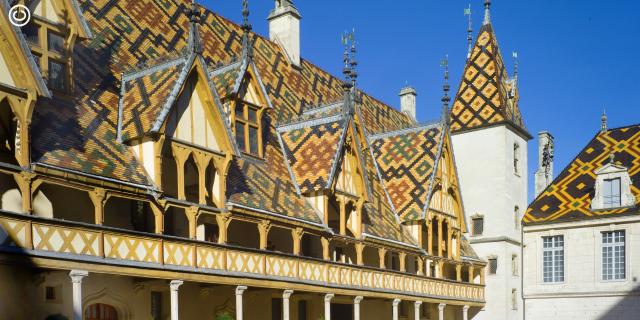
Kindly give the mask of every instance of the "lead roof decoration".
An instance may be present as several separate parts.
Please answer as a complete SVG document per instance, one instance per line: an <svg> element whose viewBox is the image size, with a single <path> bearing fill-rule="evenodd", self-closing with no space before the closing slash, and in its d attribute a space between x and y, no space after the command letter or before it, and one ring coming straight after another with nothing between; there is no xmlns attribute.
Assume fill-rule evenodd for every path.
<svg viewBox="0 0 640 320"><path fill-rule="evenodd" d="M596 171L611 161L612 154L616 164L628 168L629 175L632 181L631 192L636 198L640 200L640 124L626 127L600 131L546 189L530 205L523 219L525 224L534 224L582 220L636 213L638 212L638 202L634 206L628 207L600 210L591 210L591 203L595 191Z"/></svg>
<svg viewBox="0 0 640 320"><path fill-rule="evenodd" d="M414 245L414 240L398 222L420 218L419 211L425 207L428 186L443 139L449 134L442 121L419 126L408 116L357 89L353 89L349 99L345 99L344 82L303 59L299 68L292 66L279 46L200 6L199 26L194 30L189 14L191 5L188 0L140 1L110 0L79 0L79 6L94 37L75 44L74 53L75 92L72 101L41 99L35 109L32 126L33 163L82 174L134 184L155 192L152 181L124 142L156 132L187 73L196 62L206 67L209 86L216 99L215 108L224 113L220 100L238 90L239 79L252 67L270 107L269 118L264 135L264 160L258 160L236 154L229 170L227 194L229 203L318 224L323 223L314 209L300 193L328 188L347 142L357 151L371 200L365 204L365 233L386 239Z"/></svg>

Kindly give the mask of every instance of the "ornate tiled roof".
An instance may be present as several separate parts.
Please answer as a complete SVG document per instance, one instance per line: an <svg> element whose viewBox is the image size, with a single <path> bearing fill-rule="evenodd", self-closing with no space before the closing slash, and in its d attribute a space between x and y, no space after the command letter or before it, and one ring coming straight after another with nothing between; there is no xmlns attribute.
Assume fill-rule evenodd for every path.
<svg viewBox="0 0 640 320"><path fill-rule="evenodd" d="M166 104L172 104L175 99L175 95L182 85L178 83L184 69L187 68L187 58L183 57L130 75L125 75L122 80L121 108L122 112L121 129L120 135L123 140L139 137L149 132L156 121L161 110ZM172 92L174 95L172 99Z"/></svg>
<svg viewBox="0 0 640 320"><path fill-rule="evenodd" d="M631 192L636 198L640 200L640 124L627 127L613 129L598 133L589 143L549 186L530 205L523 219L525 224L532 224L550 222L557 222L596 218L638 212L638 202L634 207L630 207L608 210L591 211L591 200L594 195L594 189L596 176L595 171L609 163L611 154L613 154L616 163L627 168L632 181Z"/></svg>
<svg viewBox="0 0 640 320"><path fill-rule="evenodd" d="M211 72L211 76L214 83L219 96L224 97L231 94L235 91L235 88L241 72L241 62L235 62L226 66L216 69Z"/></svg>
<svg viewBox="0 0 640 320"><path fill-rule="evenodd" d="M479 35L464 69L462 80L451 111L451 131L455 132L484 127L500 123L507 123L511 124L528 135L518 104L518 99L512 99L511 94L512 92L509 79L492 25L490 23L482 26L480 30ZM511 86L516 84L512 81Z"/></svg>
<svg viewBox="0 0 640 320"><path fill-rule="evenodd" d="M427 203L429 188L433 180L435 169L443 141L443 130L441 122L383 134L370 137L370 142L373 154L385 188L396 212L402 221L409 221L423 218Z"/></svg>
<svg viewBox="0 0 640 320"><path fill-rule="evenodd" d="M341 148L346 133L345 120L339 115L321 119L293 124L278 129L282 142L288 165L301 193L306 193L330 188L334 170L339 160Z"/></svg>

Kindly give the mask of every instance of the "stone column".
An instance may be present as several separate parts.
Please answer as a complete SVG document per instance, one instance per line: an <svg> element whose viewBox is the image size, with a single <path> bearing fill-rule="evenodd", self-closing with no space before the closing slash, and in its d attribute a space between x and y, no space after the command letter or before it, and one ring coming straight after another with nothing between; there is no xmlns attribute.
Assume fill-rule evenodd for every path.
<svg viewBox="0 0 640 320"><path fill-rule="evenodd" d="M441 303L438 306L438 319L440 320L444 320L444 309L446 305L447 304Z"/></svg>
<svg viewBox="0 0 640 320"><path fill-rule="evenodd" d="M183 284L183 280L172 280L170 283L170 298L171 308L170 306L171 314L171 320L178 320L179 318L179 290L178 292L179 287Z"/></svg>
<svg viewBox="0 0 640 320"><path fill-rule="evenodd" d="M243 320L243 295L244 291L248 288L245 286L237 286L235 291L236 301L236 320Z"/></svg>
<svg viewBox="0 0 640 320"><path fill-rule="evenodd" d="M463 320L468 320L468 311L470 307L471 306L466 305L464 306L463 307Z"/></svg>
<svg viewBox="0 0 640 320"><path fill-rule="evenodd" d="M294 291L292 290L285 290L283 293L283 320L289 320L290 318L290 298Z"/></svg>
<svg viewBox="0 0 640 320"><path fill-rule="evenodd" d="M324 297L324 311L325 317L324 315L324 320L331 320L331 300L333 299L334 295L335 294L326 294ZM235 319L238 320L242 320L240 319Z"/></svg>
<svg viewBox="0 0 640 320"><path fill-rule="evenodd" d="M401 299L394 299L392 302L392 319L394 320L398 320L399 318L399 314L398 310Z"/></svg>
<svg viewBox="0 0 640 320"><path fill-rule="evenodd" d="M421 310L421 306L423 302L421 301L416 301L414 304L414 315L415 313L414 319L416 320L420 320Z"/></svg>
<svg viewBox="0 0 640 320"><path fill-rule="evenodd" d="M71 270L69 274L72 282L72 294L73 316L73 320L83 320L82 292L82 284L83 278L88 276L88 272L83 270Z"/></svg>
<svg viewBox="0 0 640 320"><path fill-rule="evenodd" d="M354 299L354 320L360 320L360 304L363 299L363 296L356 296Z"/></svg>

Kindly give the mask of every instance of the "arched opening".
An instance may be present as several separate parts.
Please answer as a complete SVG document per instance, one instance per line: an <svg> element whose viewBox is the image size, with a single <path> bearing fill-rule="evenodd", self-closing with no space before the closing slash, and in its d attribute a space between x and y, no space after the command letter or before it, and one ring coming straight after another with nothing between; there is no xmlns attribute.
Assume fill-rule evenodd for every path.
<svg viewBox="0 0 640 320"><path fill-rule="evenodd" d="M228 227L227 235L229 244L234 245L250 248L259 249L259 233L255 223L248 222L242 220L232 219Z"/></svg>
<svg viewBox="0 0 640 320"><path fill-rule="evenodd" d="M292 235L290 230L274 226L269 229L267 244L267 250L279 252L293 254L293 244Z"/></svg>
<svg viewBox="0 0 640 320"><path fill-rule="evenodd" d="M332 229L334 233L339 233L340 229L340 204L337 200L335 195L330 195L329 198L327 210L327 221L325 221L330 229Z"/></svg>
<svg viewBox="0 0 640 320"><path fill-rule="evenodd" d="M323 252L321 238L319 236L307 233L304 233L301 240L301 255L303 256L321 259L323 258Z"/></svg>
<svg viewBox="0 0 640 320"><path fill-rule="evenodd" d="M213 214L203 214L199 215L197 223L196 235L196 239L201 241L205 241L213 243L218 243L220 231L217 221Z"/></svg>
<svg viewBox="0 0 640 320"><path fill-rule="evenodd" d="M64 186L44 183L36 190L36 196L40 191L41 195L38 200L39 206L34 206L38 210L35 215L91 224L95 224L95 210L94 205L86 191L70 188ZM51 210L51 212L46 211Z"/></svg>
<svg viewBox="0 0 640 320"><path fill-rule="evenodd" d="M173 198L177 198L177 167L176 162L172 154L169 144L166 144L163 151L162 164L162 168L161 172L162 176L162 189L165 195Z"/></svg>
<svg viewBox="0 0 640 320"><path fill-rule="evenodd" d="M216 171L213 163L210 161L207 165L205 172L205 186L204 186L207 190L207 204L216 207L220 208L219 195L219 189L218 176L216 175Z"/></svg>
<svg viewBox="0 0 640 320"><path fill-rule="evenodd" d="M155 229L155 220L154 215L148 202L112 196L106 201L104 212L104 225L110 227L149 233L154 233Z"/></svg>
<svg viewBox="0 0 640 320"><path fill-rule="evenodd" d="M164 222L165 234L168 235L187 238L189 237L189 222L186 215L184 208L174 207L169 207L165 213Z"/></svg>
<svg viewBox="0 0 640 320"><path fill-rule="evenodd" d="M191 154L185 164L185 171L184 176L185 184L185 195L187 201L195 203L199 203L199 174L197 166L196 166L193 154Z"/></svg>
<svg viewBox="0 0 640 320"><path fill-rule="evenodd" d="M85 310L84 319L87 320L118 320L118 314L116 308L110 305L106 304L99 303L95 303L88 306Z"/></svg>
<svg viewBox="0 0 640 320"><path fill-rule="evenodd" d="M0 162L15 164L18 164L15 156L16 142L16 124L13 113L7 99L0 101Z"/></svg>
<svg viewBox="0 0 640 320"><path fill-rule="evenodd" d="M369 246L365 246L363 250L363 264L366 266L371 267L378 268L380 267L379 262L379 252L377 248Z"/></svg>
<svg viewBox="0 0 640 320"><path fill-rule="evenodd" d="M11 174L0 173L0 209L7 211L21 213L22 211L22 196L17 184Z"/></svg>
<svg viewBox="0 0 640 320"><path fill-rule="evenodd" d="M432 246L431 251L434 256L438 256L438 232L439 234L438 227L438 222L437 220L434 216L431 220L431 227L432 231L431 238ZM427 245L428 247L428 242Z"/></svg>
<svg viewBox="0 0 640 320"><path fill-rule="evenodd" d="M445 218L442 223L442 256L445 257L449 256L448 247L450 245L449 240L449 224L447 220Z"/></svg>

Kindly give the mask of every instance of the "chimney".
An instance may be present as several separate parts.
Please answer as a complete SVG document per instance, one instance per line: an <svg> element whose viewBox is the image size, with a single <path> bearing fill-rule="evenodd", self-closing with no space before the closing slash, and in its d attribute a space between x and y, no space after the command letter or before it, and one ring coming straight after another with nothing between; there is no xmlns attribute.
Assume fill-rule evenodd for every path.
<svg viewBox="0 0 640 320"><path fill-rule="evenodd" d="M535 174L535 197L542 193L553 180L553 164L554 142L553 136L548 131L543 131L538 133L538 168Z"/></svg>
<svg viewBox="0 0 640 320"><path fill-rule="evenodd" d="M276 0L274 10L272 10L268 17L269 25L269 34L270 40L279 43L284 50L290 61L295 66L300 67L300 24L301 16L296 7L293 5L292 0Z"/></svg>
<svg viewBox="0 0 640 320"><path fill-rule="evenodd" d="M414 120L416 120L416 101L417 93L414 87L408 86L401 89L399 96L400 96L401 110L404 113L410 116Z"/></svg>

